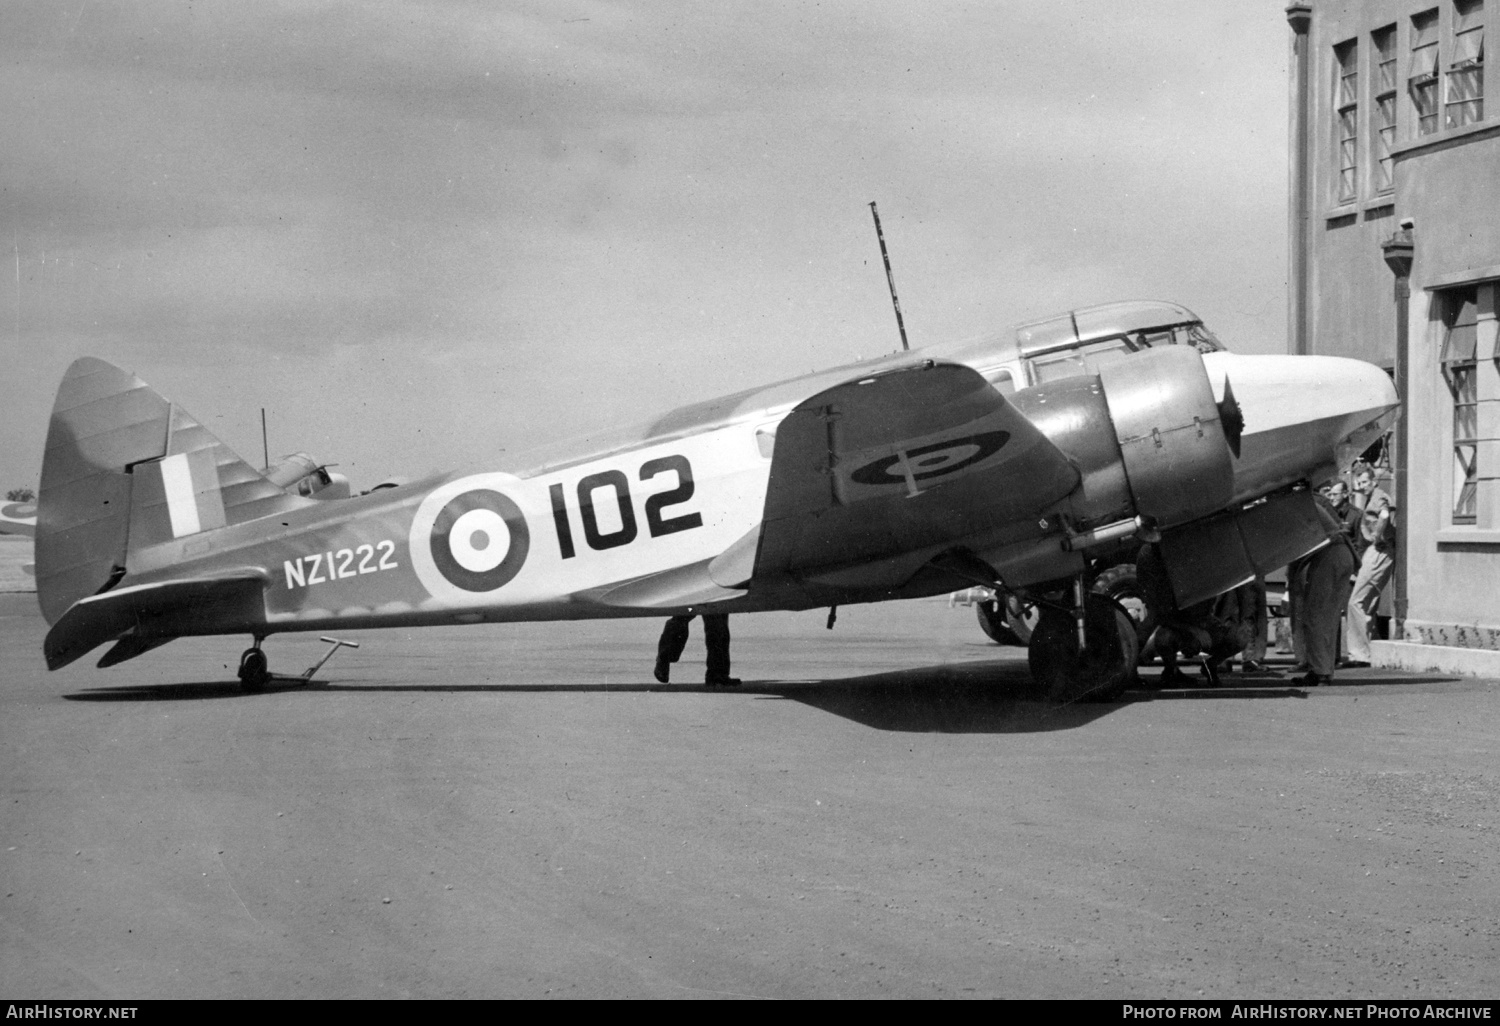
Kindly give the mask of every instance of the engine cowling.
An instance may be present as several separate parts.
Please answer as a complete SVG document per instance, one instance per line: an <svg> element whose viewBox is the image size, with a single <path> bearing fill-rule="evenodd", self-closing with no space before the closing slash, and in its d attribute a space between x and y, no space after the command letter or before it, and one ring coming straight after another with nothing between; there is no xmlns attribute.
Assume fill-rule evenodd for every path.
<svg viewBox="0 0 1500 1026"><path fill-rule="evenodd" d="M1201 357L1192 347L1154 348L1103 364L1097 377L1070 377L1015 393L1012 402L1078 466L1082 482L1067 501L1065 512L1076 525L1089 526L1141 515L1164 529L1212 514L1230 504L1234 490L1233 456Z"/></svg>
<svg viewBox="0 0 1500 1026"><path fill-rule="evenodd" d="M1164 529L1194 520L1224 508L1234 497L1233 455L1201 356L1191 347L1176 346L1154 349L1101 365L1099 374L1136 512Z"/></svg>

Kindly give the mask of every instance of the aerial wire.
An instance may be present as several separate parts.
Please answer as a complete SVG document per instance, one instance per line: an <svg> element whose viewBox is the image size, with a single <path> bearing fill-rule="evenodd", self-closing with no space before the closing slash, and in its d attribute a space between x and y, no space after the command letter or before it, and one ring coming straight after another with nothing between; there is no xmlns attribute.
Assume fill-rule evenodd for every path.
<svg viewBox="0 0 1500 1026"><path fill-rule="evenodd" d="M871 201L869 204L875 224L889 289L892 299L903 351L909 351L909 347L902 314L894 284L891 266L875 201Z"/></svg>

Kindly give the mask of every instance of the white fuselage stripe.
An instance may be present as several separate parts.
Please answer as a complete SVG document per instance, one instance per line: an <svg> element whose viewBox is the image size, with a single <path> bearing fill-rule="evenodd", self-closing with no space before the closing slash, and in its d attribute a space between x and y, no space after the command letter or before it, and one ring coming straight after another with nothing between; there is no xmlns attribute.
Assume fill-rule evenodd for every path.
<svg viewBox="0 0 1500 1026"><path fill-rule="evenodd" d="M166 457L160 461L161 471L173 536L178 537L199 533L201 525L188 455L184 453Z"/></svg>

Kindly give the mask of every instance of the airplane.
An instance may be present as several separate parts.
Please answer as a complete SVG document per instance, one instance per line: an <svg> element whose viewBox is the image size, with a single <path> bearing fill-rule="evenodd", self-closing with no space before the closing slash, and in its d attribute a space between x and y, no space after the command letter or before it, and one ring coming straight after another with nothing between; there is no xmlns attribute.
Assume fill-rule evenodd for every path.
<svg viewBox="0 0 1500 1026"><path fill-rule="evenodd" d="M0 505L0 534L12 534L34 536L37 519L37 507L35 503L29 502L6 502Z"/></svg>
<svg viewBox="0 0 1500 1026"><path fill-rule="evenodd" d="M507 469L445 474L323 502L282 486L247 464L184 410L131 374L97 358L79 358L64 374L51 416L41 480L36 545L37 597L48 626L43 656L54 671L110 642L97 666L111 667L183 636L249 634L237 677L252 692L272 680L262 642L281 632L806 609L940 595L977 583L1041 608L1027 653L1040 696L1055 702L1118 697L1133 677L1139 639L1122 607L1088 589L1088 554L1127 537L1159 543L1177 601L1186 607L1326 545L1309 490L1385 429L1400 405L1389 377L1371 363L1332 357L1239 355L1186 343L1116 353L1079 373L1004 391L985 376L1014 357L1014 343L983 339L900 352L682 407L647 422L519 459Z"/></svg>
<svg viewBox="0 0 1500 1026"><path fill-rule="evenodd" d="M321 464L307 453L299 452L284 456L262 470L263 477L283 489L305 497L315 497L322 500L349 498L350 485L346 476L328 471L331 464Z"/></svg>

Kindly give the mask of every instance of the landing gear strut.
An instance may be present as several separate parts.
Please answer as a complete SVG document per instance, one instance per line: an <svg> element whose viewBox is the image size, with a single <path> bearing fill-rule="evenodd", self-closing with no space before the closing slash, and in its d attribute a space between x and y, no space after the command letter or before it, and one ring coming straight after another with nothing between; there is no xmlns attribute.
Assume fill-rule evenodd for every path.
<svg viewBox="0 0 1500 1026"><path fill-rule="evenodd" d="M1102 595L1091 593L1084 595L1081 624L1078 610L1056 605L1045 606L1028 645L1028 661L1033 679L1049 702L1113 701L1134 681L1140 645L1133 621L1119 604Z"/></svg>

